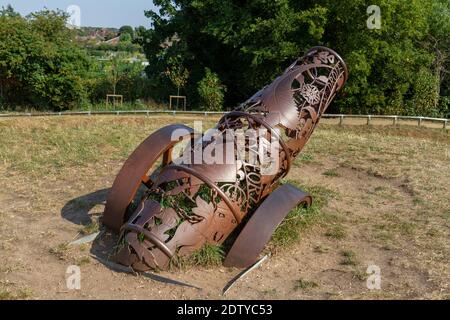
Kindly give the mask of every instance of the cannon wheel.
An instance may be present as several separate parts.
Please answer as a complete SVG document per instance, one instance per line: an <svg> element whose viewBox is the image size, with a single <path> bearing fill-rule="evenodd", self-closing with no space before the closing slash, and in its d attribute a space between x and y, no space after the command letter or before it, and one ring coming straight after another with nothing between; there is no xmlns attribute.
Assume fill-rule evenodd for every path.
<svg viewBox="0 0 450 320"><path fill-rule="evenodd" d="M270 239L273 233L290 211L299 205L310 206L312 203L312 197L308 194L300 190L289 184L285 184L278 188L266 198L247 223L237 238L224 261L224 265L228 267L234 267L247 268L256 262L259 255Z"/></svg>
<svg viewBox="0 0 450 320"><path fill-rule="evenodd" d="M116 178L111 189L108 194L103 219L103 224L115 231L119 232L122 225L123 225L127 209L134 198L141 184L145 184L148 188L151 184L151 180L147 173L162 155L163 157L163 167L172 161L171 156L171 151L175 145L187 137L193 135L193 129L181 124L167 126L158 130L149 136L131 155L126 161ZM179 141L173 141L172 136L174 132L179 130L188 134L181 136Z"/></svg>

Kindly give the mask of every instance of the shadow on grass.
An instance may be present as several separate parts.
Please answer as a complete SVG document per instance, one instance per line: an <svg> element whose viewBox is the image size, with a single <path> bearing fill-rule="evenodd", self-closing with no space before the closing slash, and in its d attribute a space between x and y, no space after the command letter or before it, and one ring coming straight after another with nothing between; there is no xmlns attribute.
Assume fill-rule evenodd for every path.
<svg viewBox="0 0 450 320"><path fill-rule="evenodd" d="M103 211L107 195L110 189L108 188L106 189L102 189L89 194L78 197L71 200L65 204L61 211L61 217L75 224L80 225L86 225L92 223L92 219L93 215L102 214L102 212L93 212L98 205L100 211L101 206Z"/></svg>
<svg viewBox="0 0 450 320"><path fill-rule="evenodd" d="M97 218L102 217L108 193L110 189L106 188L73 199L67 202L61 210L61 217L75 224L80 226L80 234L84 234L94 233L101 230L103 231L92 243L90 254L98 261L110 269L116 271L104 261L109 261L113 252L118 239L117 235L116 235L98 222Z"/></svg>
<svg viewBox="0 0 450 320"><path fill-rule="evenodd" d="M100 234L92 242L88 241L91 246L90 252L90 256L105 267L115 272L124 273L136 276L139 275L161 283L200 289L199 287L183 282L164 277L150 272L145 272L137 273L129 267L120 265L114 262L113 256L115 252L119 237L116 233L101 225L101 222L96 219L101 217L103 213L108 193L110 189L102 189L89 194L78 197L71 200L62 208L61 215L64 219L81 226L80 233L89 235L100 231ZM142 187L138 192L137 198L142 195Z"/></svg>
<svg viewBox="0 0 450 320"><path fill-rule="evenodd" d="M80 233L85 234L91 234L101 230L101 234L93 241L90 251L91 257L109 269L117 272L134 273L131 268L122 266L115 263L113 257L118 245L119 236L107 228L102 226L95 218L100 218L103 213L105 204L109 189L104 189L72 199L61 209L61 216L65 219L81 226ZM331 190L317 186L305 189L314 195L314 204L310 209L298 208L294 209L277 229L273 235L271 241L268 245L269 249L275 247L286 247L297 242L302 231L321 217L320 210L334 194ZM207 246L192 255L191 260L182 260L181 268L185 267L194 266L213 267L220 266L226 254L245 224L244 221L228 238L222 246ZM145 273L154 280L167 283L170 279L155 278L151 273ZM142 196L142 190L138 190L138 195ZM293 185L299 185L295 181ZM247 218L252 216L250 213Z"/></svg>

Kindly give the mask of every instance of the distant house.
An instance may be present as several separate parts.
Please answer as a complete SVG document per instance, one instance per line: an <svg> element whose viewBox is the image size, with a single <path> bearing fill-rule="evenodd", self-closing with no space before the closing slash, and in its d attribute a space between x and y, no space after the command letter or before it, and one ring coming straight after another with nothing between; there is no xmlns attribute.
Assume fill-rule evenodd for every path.
<svg viewBox="0 0 450 320"><path fill-rule="evenodd" d="M118 29L112 28L108 28L86 27L81 27L78 31L77 39L79 42L100 44L110 39L113 40L118 36Z"/></svg>
<svg viewBox="0 0 450 320"><path fill-rule="evenodd" d="M116 37L111 39L104 42L104 43L112 45L116 45L118 44L120 40L120 36L118 36Z"/></svg>

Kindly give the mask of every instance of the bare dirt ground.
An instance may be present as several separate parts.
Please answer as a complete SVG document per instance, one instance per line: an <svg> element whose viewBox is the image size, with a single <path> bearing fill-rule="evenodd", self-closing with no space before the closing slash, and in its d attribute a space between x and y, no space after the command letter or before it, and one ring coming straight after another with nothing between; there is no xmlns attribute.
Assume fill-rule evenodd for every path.
<svg viewBox="0 0 450 320"><path fill-rule="evenodd" d="M115 272L91 257L91 253L105 258L112 248L113 238L107 233L93 244L74 247L66 244L79 236L89 222L102 213L106 194L123 162L131 151L151 132L160 126L174 122L174 117L147 118L139 117L123 117L69 118L10 119L0 120L0 299L450 299L450 133L435 129L399 127L320 126L287 178L308 186L318 186L334 192L327 205L321 209L319 218L305 229L295 245L275 250L270 259L240 282L225 296L221 295L222 287L241 270L219 267L192 267L159 274L199 286L201 290L170 285L139 276ZM79 264L82 273L81 290L68 290L66 284L66 267ZM381 290L368 290L366 269L371 265L379 266L381 274ZM193 118L177 118L178 122L192 125ZM215 120L211 118L204 128L210 127Z"/></svg>

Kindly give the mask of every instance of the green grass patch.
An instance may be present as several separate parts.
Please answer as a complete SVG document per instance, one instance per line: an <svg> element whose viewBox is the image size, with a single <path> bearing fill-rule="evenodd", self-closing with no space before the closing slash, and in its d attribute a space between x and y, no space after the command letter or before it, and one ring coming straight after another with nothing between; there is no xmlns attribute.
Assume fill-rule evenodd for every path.
<svg viewBox="0 0 450 320"><path fill-rule="evenodd" d="M365 272L358 269L356 269L352 271L352 276L360 281L366 281L369 275Z"/></svg>
<svg viewBox="0 0 450 320"><path fill-rule="evenodd" d="M209 267L221 266L224 259L225 254L223 249L221 245L215 245L205 244L201 249L193 253L189 258L189 263L196 266Z"/></svg>
<svg viewBox="0 0 450 320"><path fill-rule="evenodd" d="M444 212L442 216L444 218L442 219L449 220L450 222L450 211L446 211L448 212Z"/></svg>
<svg viewBox="0 0 450 320"><path fill-rule="evenodd" d="M294 282L294 290L296 291L309 289L318 287L318 285L316 282L303 279L299 279Z"/></svg>
<svg viewBox="0 0 450 320"><path fill-rule="evenodd" d="M325 206L331 198L335 198L337 196L335 192L326 188L319 186L307 187L301 186L295 181L285 181L307 192L313 196L313 202L312 206L308 208L298 207L291 211L276 230L272 237L271 245L275 247L289 247L298 241L300 237L300 233L305 230L313 224L321 221L324 217L321 212L321 208Z"/></svg>
<svg viewBox="0 0 450 320"><path fill-rule="evenodd" d="M339 225L336 225L329 227L325 234L325 236L326 236L333 239L340 240L344 239L346 236L346 232L343 226Z"/></svg>
<svg viewBox="0 0 450 320"><path fill-rule="evenodd" d="M80 233L83 235L89 235L98 232L100 227L99 228L99 223L96 221L94 221L84 226L80 229Z"/></svg>
<svg viewBox="0 0 450 320"><path fill-rule="evenodd" d="M407 236L413 235L416 228L416 225L412 223L408 222L401 222L398 226L398 227L400 231L403 235L409 235Z"/></svg>
<svg viewBox="0 0 450 320"><path fill-rule="evenodd" d="M336 169L330 169L323 172L324 177L325 176L332 177L340 177L340 175L337 171Z"/></svg>
<svg viewBox="0 0 450 320"><path fill-rule="evenodd" d="M69 249L69 247L68 243L62 243L58 245L49 249L49 253L56 256L59 260L66 260L67 256L67 253Z"/></svg>
<svg viewBox="0 0 450 320"><path fill-rule="evenodd" d="M89 257L87 256L79 258L78 258L75 263L76 265L80 267L86 265L88 265L90 262L91 261Z"/></svg>
<svg viewBox="0 0 450 320"><path fill-rule="evenodd" d="M297 242L300 237L300 232L309 226L315 219L319 213L319 209L312 207L307 209L303 208L297 208L290 212L289 214L283 221L272 236L271 244L277 247L287 247Z"/></svg>
<svg viewBox="0 0 450 320"><path fill-rule="evenodd" d="M8 289L0 288L0 300L23 300L28 299L32 297L32 290L27 288L25 289L20 289L14 292Z"/></svg>
<svg viewBox="0 0 450 320"><path fill-rule="evenodd" d="M314 156L310 153L305 152L301 152L297 157L294 162L294 166L295 165L299 166L298 165L310 163L314 161Z"/></svg>
<svg viewBox="0 0 450 320"><path fill-rule="evenodd" d="M173 271L180 269L187 269L190 267L203 267L208 268L221 266L224 260L225 256L225 252L223 246L219 245L205 244L202 248L196 251L188 256L178 256L170 261L169 269Z"/></svg>
<svg viewBox="0 0 450 320"><path fill-rule="evenodd" d="M354 251L350 250L343 250L341 253L343 259L341 262L342 265L355 266L359 263L358 262L356 258L356 254Z"/></svg>

